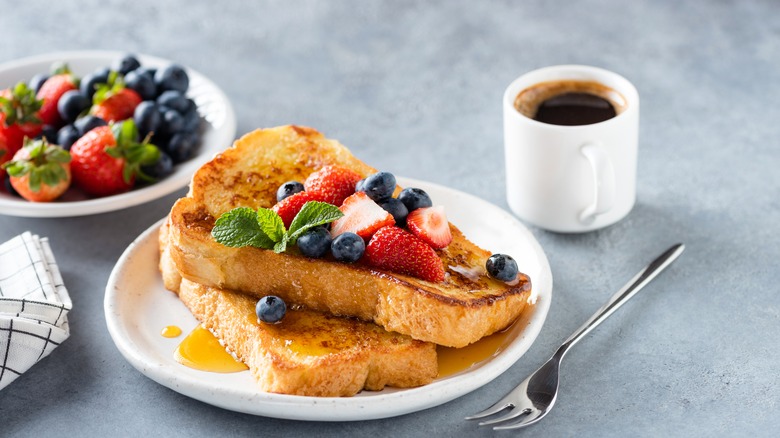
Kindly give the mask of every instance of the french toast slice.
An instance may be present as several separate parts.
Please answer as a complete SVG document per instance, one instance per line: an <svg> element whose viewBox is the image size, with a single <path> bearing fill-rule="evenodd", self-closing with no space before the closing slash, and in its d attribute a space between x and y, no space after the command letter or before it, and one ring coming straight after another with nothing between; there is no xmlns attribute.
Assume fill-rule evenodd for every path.
<svg viewBox="0 0 780 438"><path fill-rule="evenodd" d="M347 264L325 259L310 259L301 255L293 248L282 254L252 247L232 248L217 243L210 234L217 217L236 207L269 208L276 203L276 189L287 180L304 181L308 175L326 165L335 165L349 168L364 176L377 171L354 157L346 147L310 128L294 126L255 130L237 140L234 145L204 165L194 174L188 195L176 202L171 211L171 257L182 276L197 283L239 291L260 297L271 292L288 302L340 316L351 316L376 323L387 330L409 335L413 338L451 347L463 347L508 326L519 316L526 306L531 290L531 280L522 273L510 284L489 277L484 265L491 253L470 242L454 225L450 224L453 241L447 248L436 251L445 268L445 280L436 284L410 276L379 270L361 263Z"/></svg>
<svg viewBox="0 0 780 438"><path fill-rule="evenodd" d="M262 390L269 392L311 396L351 396L362 390L380 390L386 386L411 387L427 384L438 375L436 348L434 344L418 341L397 333L391 333L372 323L350 318L343 318L305 309L290 309L279 324L259 323L255 312L256 300L248 295L201 285L181 278L170 259L167 242L167 222L160 230L160 268L166 288L178 294L179 298L202 324L219 338L248 367Z"/></svg>

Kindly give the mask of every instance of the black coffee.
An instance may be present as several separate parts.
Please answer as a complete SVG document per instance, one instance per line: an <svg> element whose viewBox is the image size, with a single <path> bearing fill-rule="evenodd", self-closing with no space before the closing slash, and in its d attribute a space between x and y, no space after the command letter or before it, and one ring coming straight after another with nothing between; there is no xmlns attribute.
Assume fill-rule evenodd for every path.
<svg viewBox="0 0 780 438"><path fill-rule="evenodd" d="M598 123L615 117L618 113L608 100L588 93L572 92L555 96L544 101L538 107L534 120L550 124L572 126Z"/></svg>
<svg viewBox="0 0 780 438"><path fill-rule="evenodd" d="M515 103L516 109L527 117L544 123L567 126L587 125L608 120L614 117L625 109L625 101L622 95L616 91L598 82L573 80L563 80L539 83L520 92L516 98Z"/></svg>

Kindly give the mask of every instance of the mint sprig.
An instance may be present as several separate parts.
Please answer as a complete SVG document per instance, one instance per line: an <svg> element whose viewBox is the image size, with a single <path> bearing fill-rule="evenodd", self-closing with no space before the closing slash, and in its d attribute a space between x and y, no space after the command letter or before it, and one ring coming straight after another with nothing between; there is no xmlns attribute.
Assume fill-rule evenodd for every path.
<svg viewBox="0 0 780 438"><path fill-rule="evenodd" d="M310 201L305 203L291 223L290 228L286 229L280 216L272 210L264 208L253 209L246 207L239 207L223 214L217 219L211 233L214 238L218 243L232 247L240 247L251 246L266 249L273 249L275 253L284 252L288 246L296 243L298 237L311 228L333 222L344 215L336 206L324 202Z"/></svg>

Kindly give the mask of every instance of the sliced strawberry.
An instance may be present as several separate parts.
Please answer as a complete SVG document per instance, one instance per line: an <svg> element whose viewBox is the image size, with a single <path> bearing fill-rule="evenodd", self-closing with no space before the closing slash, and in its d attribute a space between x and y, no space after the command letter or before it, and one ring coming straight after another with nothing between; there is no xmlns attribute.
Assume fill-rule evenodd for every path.
<svg viewBox="0 0 780 438"><path fill-rule="evenodd" d="M349 169L337 166L326 166L308 176L304 184L306 192L314 192L319 193L324 196L324 201L337 206L340 206L348 196L352 195L355 191L356 183L362 179L361 175Z"/></svg>
<svg viewBox="0 0 780 438"><path fill-rule="evenodd" d="M435 206L431 207L414 209L407 217L407 228L415 235L430 245L433 249L439 249L444 248L452 242L453 238L450 230L449 223L444 212L444 206Z"/></svg>
<svg viewBox="0 0 780 438"><path fill-rule="evenodd" d="M358 192L346 198L339 209L345 216L333 222L331 228L331 233L334 238L339 235L345 232L354 232L367 241L377 230L383 227L395 224L393 216L377 204L363 192Z"/></svg>
<svg viewBox="0 0 780 438"><path fill-rule="evenodd" d="M58 102L62 95L68 91L77 89L73 75L66 69L61 73L53 75L42 84L37 94L37 98L44 100L40 110L39 115L44 125L59 125L61 120L57 106Z"/></svg>
<svg viewBox="0 0 780 438"><path fill-rule="evenodd" d="M393 226L389 226L381 229L375 233L367 245L364 255L365 262L374 267L402 274L410 275L431 282L443 282L445 273L441 259L429 245L414 235L400 228Z"/></svg>
<svg viewBox="0 0 780 438"><path fill-rule="evenodd" d="M91 108L91 113L94 115L108 122L122 121L133 117L135 109L143 100L138 93L131 89L127 88L123 88L113 92Z"/></svg>
<svg viewBox="0 0 780 438"><path fill-rule="evenodd" d="M322 196L316 193L312 193L304 191L296 193L284 199L273 206L272 210L276 212L281 218L286 228L288 228L297 214L306 202L313 201L323 201Z"/></svg>

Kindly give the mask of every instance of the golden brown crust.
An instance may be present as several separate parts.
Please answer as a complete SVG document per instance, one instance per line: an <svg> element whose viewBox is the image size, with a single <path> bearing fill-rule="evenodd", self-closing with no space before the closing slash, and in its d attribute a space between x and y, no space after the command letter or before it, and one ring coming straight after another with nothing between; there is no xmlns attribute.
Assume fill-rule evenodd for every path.
<svg viewBox="0 0 780 438"><path fill-rule="evenodd" d="M283 183L290 180L303 181L312 172L325 165L338 165L348 167L363 175L373 173L374 169L357 159L342 145L309 128L287 126L254 131L241 138L230 148L205 165L194 175L189 195L177 201L171 212L171 255L179 271L185 278L205 285L237 290L261 297L270 291L290 302L337 315L352 316L375 322L388 330L408 334L413 338L453 347L462 347L511 324L524 309L531 289L530 279L522 273L512 286L490 278L485 271L485 262L490 253L469 242L456 227L451 225L454 242L438 252L447 273L442 283L431 283L409 276L375 270L359 263L353 265L324 260L307 259L292 251L282 254L255 248L229 248L215 242L209 234L215 218L235 207L271 207L275 202L275 190Z"/></svg>
<svg viewBox="0 0 780 438"><path fill-rule="evenodd" d="M438 372L436 349L434 344L414 340L407 336L388 332L374 324L353 319L337 317L304 309L290 309L281 323L274 325L258 323L254 310L256 300L247 295L204 286L181 278L171 260L168 248L169 229L167 221L160 230L160 268L167 288L178 293L180 299L201 322L221 339L248 367L263 391L312 396L346 396L353 395L363 389L380 390L386 386L411 387L427 384L435 378Z"/></svg>

